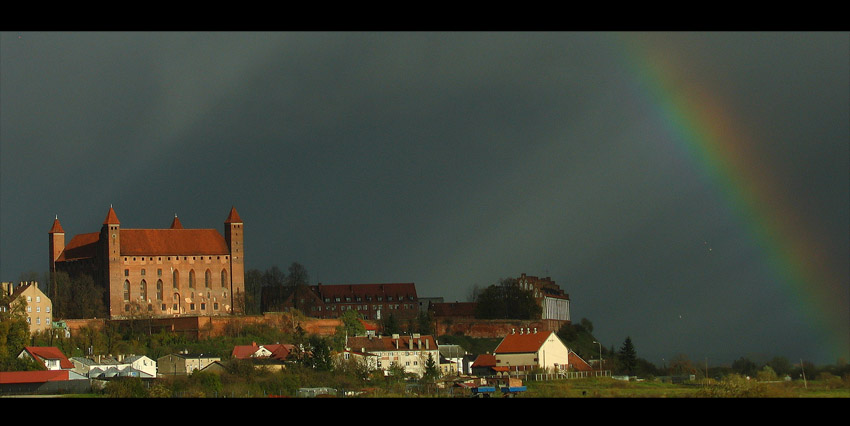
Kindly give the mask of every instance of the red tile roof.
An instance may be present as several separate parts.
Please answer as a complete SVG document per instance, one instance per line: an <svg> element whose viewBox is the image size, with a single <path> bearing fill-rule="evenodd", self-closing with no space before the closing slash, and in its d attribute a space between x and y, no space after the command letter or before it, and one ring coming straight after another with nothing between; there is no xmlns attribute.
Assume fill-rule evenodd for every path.
<svg viewBox="0 0 850 426"><path fill-rule="evenodd" d="M480 354L475 360L472 365L474 367L495 367L497 363L496 360L495 355L491 354Z"/></svg>
<svg viewBox="0 0 850 426"><path fill-rule="evenodd" d="M225 222L225 224L232 223L242 223L242 221L238 214L238 213L235 208L233 206Z"/></svg>
<svg viewBox="0 0 850 426"><path fill-rule="evenodd" d="M60 368L65 369L73 369L74 367L73 363L56 347L40 347L28 346L23 349L40 362L51 359L58 359L60 363Z"/></svg>
<svg viewBox="0 0 850 426"><path fill-rule="evenodd" d="M52 227L48 233L50 234L57 233L64 233L64 231L58 219L58 217L56 217L53 223Z"/></svg>
<svg viewBox="0 0 850 426"><path fill-rule="evenodd" d="M537 352L542 346L553 332L551 331L545 331L533 333L514 333L506 336L494 351L496 353L530 353Z"/></svg>
<svg viewBox="0 0 850 426"><path fill-rule="evenodd" d="M397 340L390 336L366 337L361 336L355 337L349 337L346 344L347 347L357 350L362 350L368 352L394 351L411 350L410 346L411 338L413 341L413 350L438 350L438 346L433 336L429 335L423 335L418 338L415 338L409 335L400 335ZM419 341L423 342L421 348L419 346Z"/></svg>
<svg viewBox="0 0 850 426"><path fill-rule="evenodd" d="M593 371L593 368L585 361L574 352L570 351L568 357L568 361L571 367L576 370L581 371Z"/></svg>
<svg viewBox="0 0 850 426"><path fill-rule="evenodd" d="M79 234L73 237L69 243L65 247L58 260L63 261L95 257L97 253L97 243L99 239L99 233L93 233Z"/></svg>
<svg viewBox="0 0 850 426"><path fill-rule="evenodd" d="M114 210L111 205L103 224L116 224L116 225L120 224L120 223Z"/></svg>
<svg viewBox="0 0 850 426"><path fill-rule="evenodd" d="M229 249L224 238L217 230L211 229L125 229L121 231L121 244L120 249L121 255L204 255L229 254Z"/></svg>
<svg viewBox="0 0 850 426"><path fill-rule="evenodd" d="M182 223L179 220L176 214L171 224L170 229L183 229Z"/></svg>
<svg viewBox="0 0 850 426"><path fill-rule="evenodd" d="M0 372L0 384L42 383L52 381L65 381L70 379L70 370L40 370L38 371L26 371Z"/></svg>
<svg viewBox="0 0 850 426"><path fill-rule="evenodd" d="M255 353L259 350L259 346L254 342L250 345L239 345L235 346L232 352L231 357L238 359L244 359L249 358Z"/></svg>

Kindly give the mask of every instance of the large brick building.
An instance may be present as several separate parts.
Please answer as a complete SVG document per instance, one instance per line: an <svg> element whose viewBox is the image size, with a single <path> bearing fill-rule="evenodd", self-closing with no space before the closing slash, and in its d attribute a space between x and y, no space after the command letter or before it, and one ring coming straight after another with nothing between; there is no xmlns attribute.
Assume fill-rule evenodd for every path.
<svg viewBox="0 0 850 426"><path fill-rule="evenodd" d="M185 229L175 215L170 227L165 229L122 229L114 209L110 206L100 231L75 235L66 246L64 232L57 217L49 233L50 274L54 278L57 271L64 271L73 277L82 274L89 274L98 285L105 289L105 302L109 318L118 319L140 314L159 317L190 315L220 315L240 312L244 295L243 223L236 210L232 208L224 223L224 235L213 229Z"/></svg>
<svg viewBox="0 0 850 426"><path fill-rule="evenodd" d="M328 285L320 284L308 287L301 291L295 290L280 306L283 310L298 309L309 317L320 318L339 318L348 310L356 310L365 320L381 320L391 315L397 320L408 320L417 318L419 314L419 304L414 283L358 284L342 284Z"/></svg>

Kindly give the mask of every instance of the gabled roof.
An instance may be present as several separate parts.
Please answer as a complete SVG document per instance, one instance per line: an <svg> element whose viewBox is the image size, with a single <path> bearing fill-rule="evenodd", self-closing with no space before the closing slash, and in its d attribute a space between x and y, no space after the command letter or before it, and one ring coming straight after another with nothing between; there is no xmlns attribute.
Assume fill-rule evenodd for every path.
<svg viewBox="0 0 850 426"><path fill-rule="evenodd" d="M593 371L593 368L585 361L574 352L569 350L568 359L569 365L574 369L580 371Z"/></svg>
<svg viewBox="0 0 850 426"><path fill-rule="evenodd" d="M532 333L513 333L506 336L494 351L494 353L530 353L537 352L547 340L554 332L550 331L543 331Z"/></svg>
<svg viewBox="0 0 850 426"><path fill-rule="evenodd" d="M496 360L495 355L491 354L480 354L475 360L472 365L472 367L495 367L497 364Z"/></svg>
<svg viewBox="0 0 850 426"><path fill-rule="evenodd" d="M59 360L61 369L73 369L74 367L73 363L56 347L41 347L27 346L23 350L40 362L44 363L44 360Z"/></svg>

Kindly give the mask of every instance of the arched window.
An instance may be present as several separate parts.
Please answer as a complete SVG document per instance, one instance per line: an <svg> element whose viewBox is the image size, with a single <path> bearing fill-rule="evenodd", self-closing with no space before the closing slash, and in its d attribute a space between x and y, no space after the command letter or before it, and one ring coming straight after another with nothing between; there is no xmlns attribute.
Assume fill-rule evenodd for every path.
<svg viewBox="0 0 850 426"><path fill-rule="evenodd" d="M160 278L157 282L156 287L156 296L157 300L162 300L163 296L163 283L161 279Z"/></svg>
<svg viewBox="0 0 850 426"><path fill-rule="evenodd" d="M208 268L205 272L205 286L206 288L210 288L211 284L211 273L209 269Z"/></svg>
<svg viewBox="0 0 850 426"><path fill-rule="evenodd" d="M189 275L189 288L194 288L194 281L195 275L194 270L190 270Z"/></svg>
<svg viewBox="0 0 850 426"><path fill-rule="evenodd" d="M140 284L140 299L143 300L147 300L147 285L145 280L142 280Z"/></svg>
<svg viewBox="0 0 850 426"><path fill-rule="evenodd" d="M222 288L227 288L228 285L227 280L227 271L224 269L222 269L221 274L221 284Z"/></svg>
<svg viewBox="0 0 850 426"><path fill-rule="evenodd" d="M179 288L179 274L178 270L174 269L172 275L172 286L175 290Z"/></svg>
<svg viewBox="0 0 850 426"><path fill-rule="evenodd" d="M124 294L123 294L125 302L129 302L130 298L130 282L126 279L123 286L123 290Z"/></svg>

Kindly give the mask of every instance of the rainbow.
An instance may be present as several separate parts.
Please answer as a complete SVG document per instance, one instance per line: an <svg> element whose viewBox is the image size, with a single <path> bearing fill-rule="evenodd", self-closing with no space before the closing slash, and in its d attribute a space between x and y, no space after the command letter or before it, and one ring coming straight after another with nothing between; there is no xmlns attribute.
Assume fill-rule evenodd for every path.
<svg viewBox="0 0 850 426"><path fill-rule="evenodd" d="M629 70L634 72L638 94L656 108L655 112L678 145L698 168L704 179L722 194L729 207L750 230L753 240L763 253L766 263L776 275L777 284L798 303L800 314L826 344L827 356L834 360L843 357L846 361L850 350L849 331L850 315L845 304L835 302L837 298L846 298L848 292L847 271L836 271L823 261L828 255L801 221L786 195L774 182L772 171L752 148L756 139L732 117L719 95L676 73L678 67L672 54L662 55L640 39L637 34L619 34L619 45L625 46L624 54Z"/></svg>

